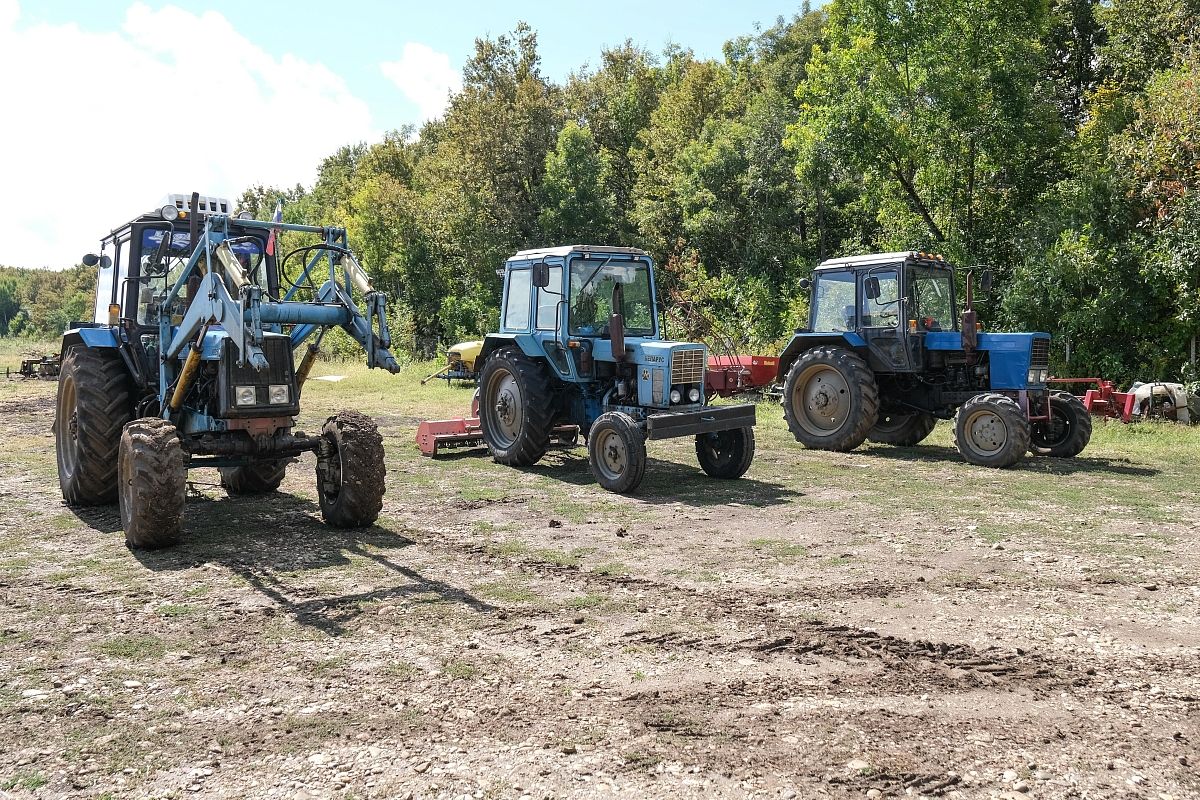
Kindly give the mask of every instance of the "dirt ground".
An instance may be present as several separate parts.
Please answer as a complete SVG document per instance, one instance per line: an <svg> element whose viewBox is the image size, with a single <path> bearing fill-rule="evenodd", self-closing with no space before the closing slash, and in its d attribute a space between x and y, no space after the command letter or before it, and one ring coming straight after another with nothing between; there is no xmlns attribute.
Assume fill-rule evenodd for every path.
<svg viewBox="0 0 1200 800"><path fill-rule="evenodd" d="M363 407L379 419L388 451L389 487L379 525L360 531L332 530L319 522L311 457L292 465L282 492L263 498L227 498L211 470L194 471L185 544L157 554L127 550L115 508L68 508L58 492L52 433L54 383L0 384L0 501L0 797L322 797L355 798L743 797L1200 798L1200 545L1200 431L1156 425L1099 428L1091 447L1075 460L1033 459L1002 473L968 466L951 450L945 424L917 449L866 447L850 454L807 453L789 439L777 406L759 406L758 455L746 479L711 481L698 470L690 442L652 443L646 483L634 497L611 496L594 485L581 450L555 452L530 471L504 469L478 453L424 460L411 439L418 416L457 413L470 391L432 388L419 400L356 374L340 384L315 384L299 427L311 431L336 407Z"/></svg>

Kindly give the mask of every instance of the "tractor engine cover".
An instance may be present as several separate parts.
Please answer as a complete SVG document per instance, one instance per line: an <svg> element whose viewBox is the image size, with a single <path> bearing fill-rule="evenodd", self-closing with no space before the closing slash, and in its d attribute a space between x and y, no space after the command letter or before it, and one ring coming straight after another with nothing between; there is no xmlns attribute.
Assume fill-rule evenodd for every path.
<svg viewBox="0 0 1200 800"><path fill-rule="evenodd" d="M268 369L259 372L249 365L237 366L238 350L229 339L223 343L220 365L218 391L218 415L223 418L275 417L294 416L299 413L299 403L290 338L280 335L264 335L262 350L268 362ZM286 402L271 402L272 387L286 386ZM254 403L238 403L240 387L246 395L248 386L254 388Z"/></svg>

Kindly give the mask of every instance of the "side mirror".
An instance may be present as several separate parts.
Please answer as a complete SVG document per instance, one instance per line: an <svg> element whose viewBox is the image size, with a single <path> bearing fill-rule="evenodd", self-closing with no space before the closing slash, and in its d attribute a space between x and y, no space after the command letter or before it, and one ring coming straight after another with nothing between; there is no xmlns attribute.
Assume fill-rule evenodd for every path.
<svg viewBox="0 0 1200 800"><path fill-rule="evenodd" d="M880 282L878 278L874 276L870 276L864 279L864 293L868 299L875 300L879 298L881 294Z"/></svg>
<svg viewBox="0 0 1200 800"><path fill-rule="evenodd" d="M991 270L984 270L980 278L980 290L986 293L991 291L993 283L993 275Z"/></svg>
<svg viewBox="0 0 1200 800"><path fill-rule="evenodd" d="M539 262L532 265L532 285L537 288L545 288L549 286L550 280L550 266L545 262Z"/></svg>
<svg viewBox="0 0 1200 800"><path fill-rule="evenodd" d="M799 282L799 286L801 290L807 291L811 289L813 284L811 280L807 278L802 278Z"/></svg>
<svg viewBox="0 0 1200 800"><path fill-rule="evenodd" d="M89 253L82 257L81 262L84 266L91 267L95 267L99 266L102 270L110 267L112 263L110 257L106 255L100 255Z"/></svg>

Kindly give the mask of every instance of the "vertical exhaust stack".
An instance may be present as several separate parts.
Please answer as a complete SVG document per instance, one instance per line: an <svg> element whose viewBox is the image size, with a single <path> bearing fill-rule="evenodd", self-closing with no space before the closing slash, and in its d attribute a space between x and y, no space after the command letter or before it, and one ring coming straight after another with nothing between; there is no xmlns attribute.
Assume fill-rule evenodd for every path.
<svg viewBox="0 0 1200 800"><path fill-rule="evenodd" d="M969 361L973 363L978 344L977 327L977 315L973 307L973 272L968 272L966 277L965 304L961 319L961 338L962 348Z"/></svg>

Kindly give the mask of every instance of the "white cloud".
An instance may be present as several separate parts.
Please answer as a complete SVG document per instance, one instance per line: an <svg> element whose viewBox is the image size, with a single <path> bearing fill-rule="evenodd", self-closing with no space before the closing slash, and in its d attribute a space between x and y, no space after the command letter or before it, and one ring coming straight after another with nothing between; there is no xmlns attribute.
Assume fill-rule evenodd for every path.
<svg viewBox="0 0 1200 800"><path fill-rule="evenodd" d="M459 91L462 87L461 74L451 66L449 56L420 43L409 42L404 44L400 60L380 63L382 73L395 84L405 96L417 106L421 123L440 116L446 107L451 93Z"/></svg>
<svg viewBox="0 0 1200 800"><path fill-rule="evenodd" d="M313 181L320 160L345 144L376 137L367 103L351 93L341 78L322 65L289 54L276 59L240 33L218 12L195 13L168 5L156 11L138 2L129 7L120 31L86 32L74 24L21 26L16 0L0 0L0 75L11 76L0 83L0 107L7 111L0 133L0 265L65 267L96 246L102 234L155 205L166 192L194 192L236 198L253 183L286 186Z"/></svg>

